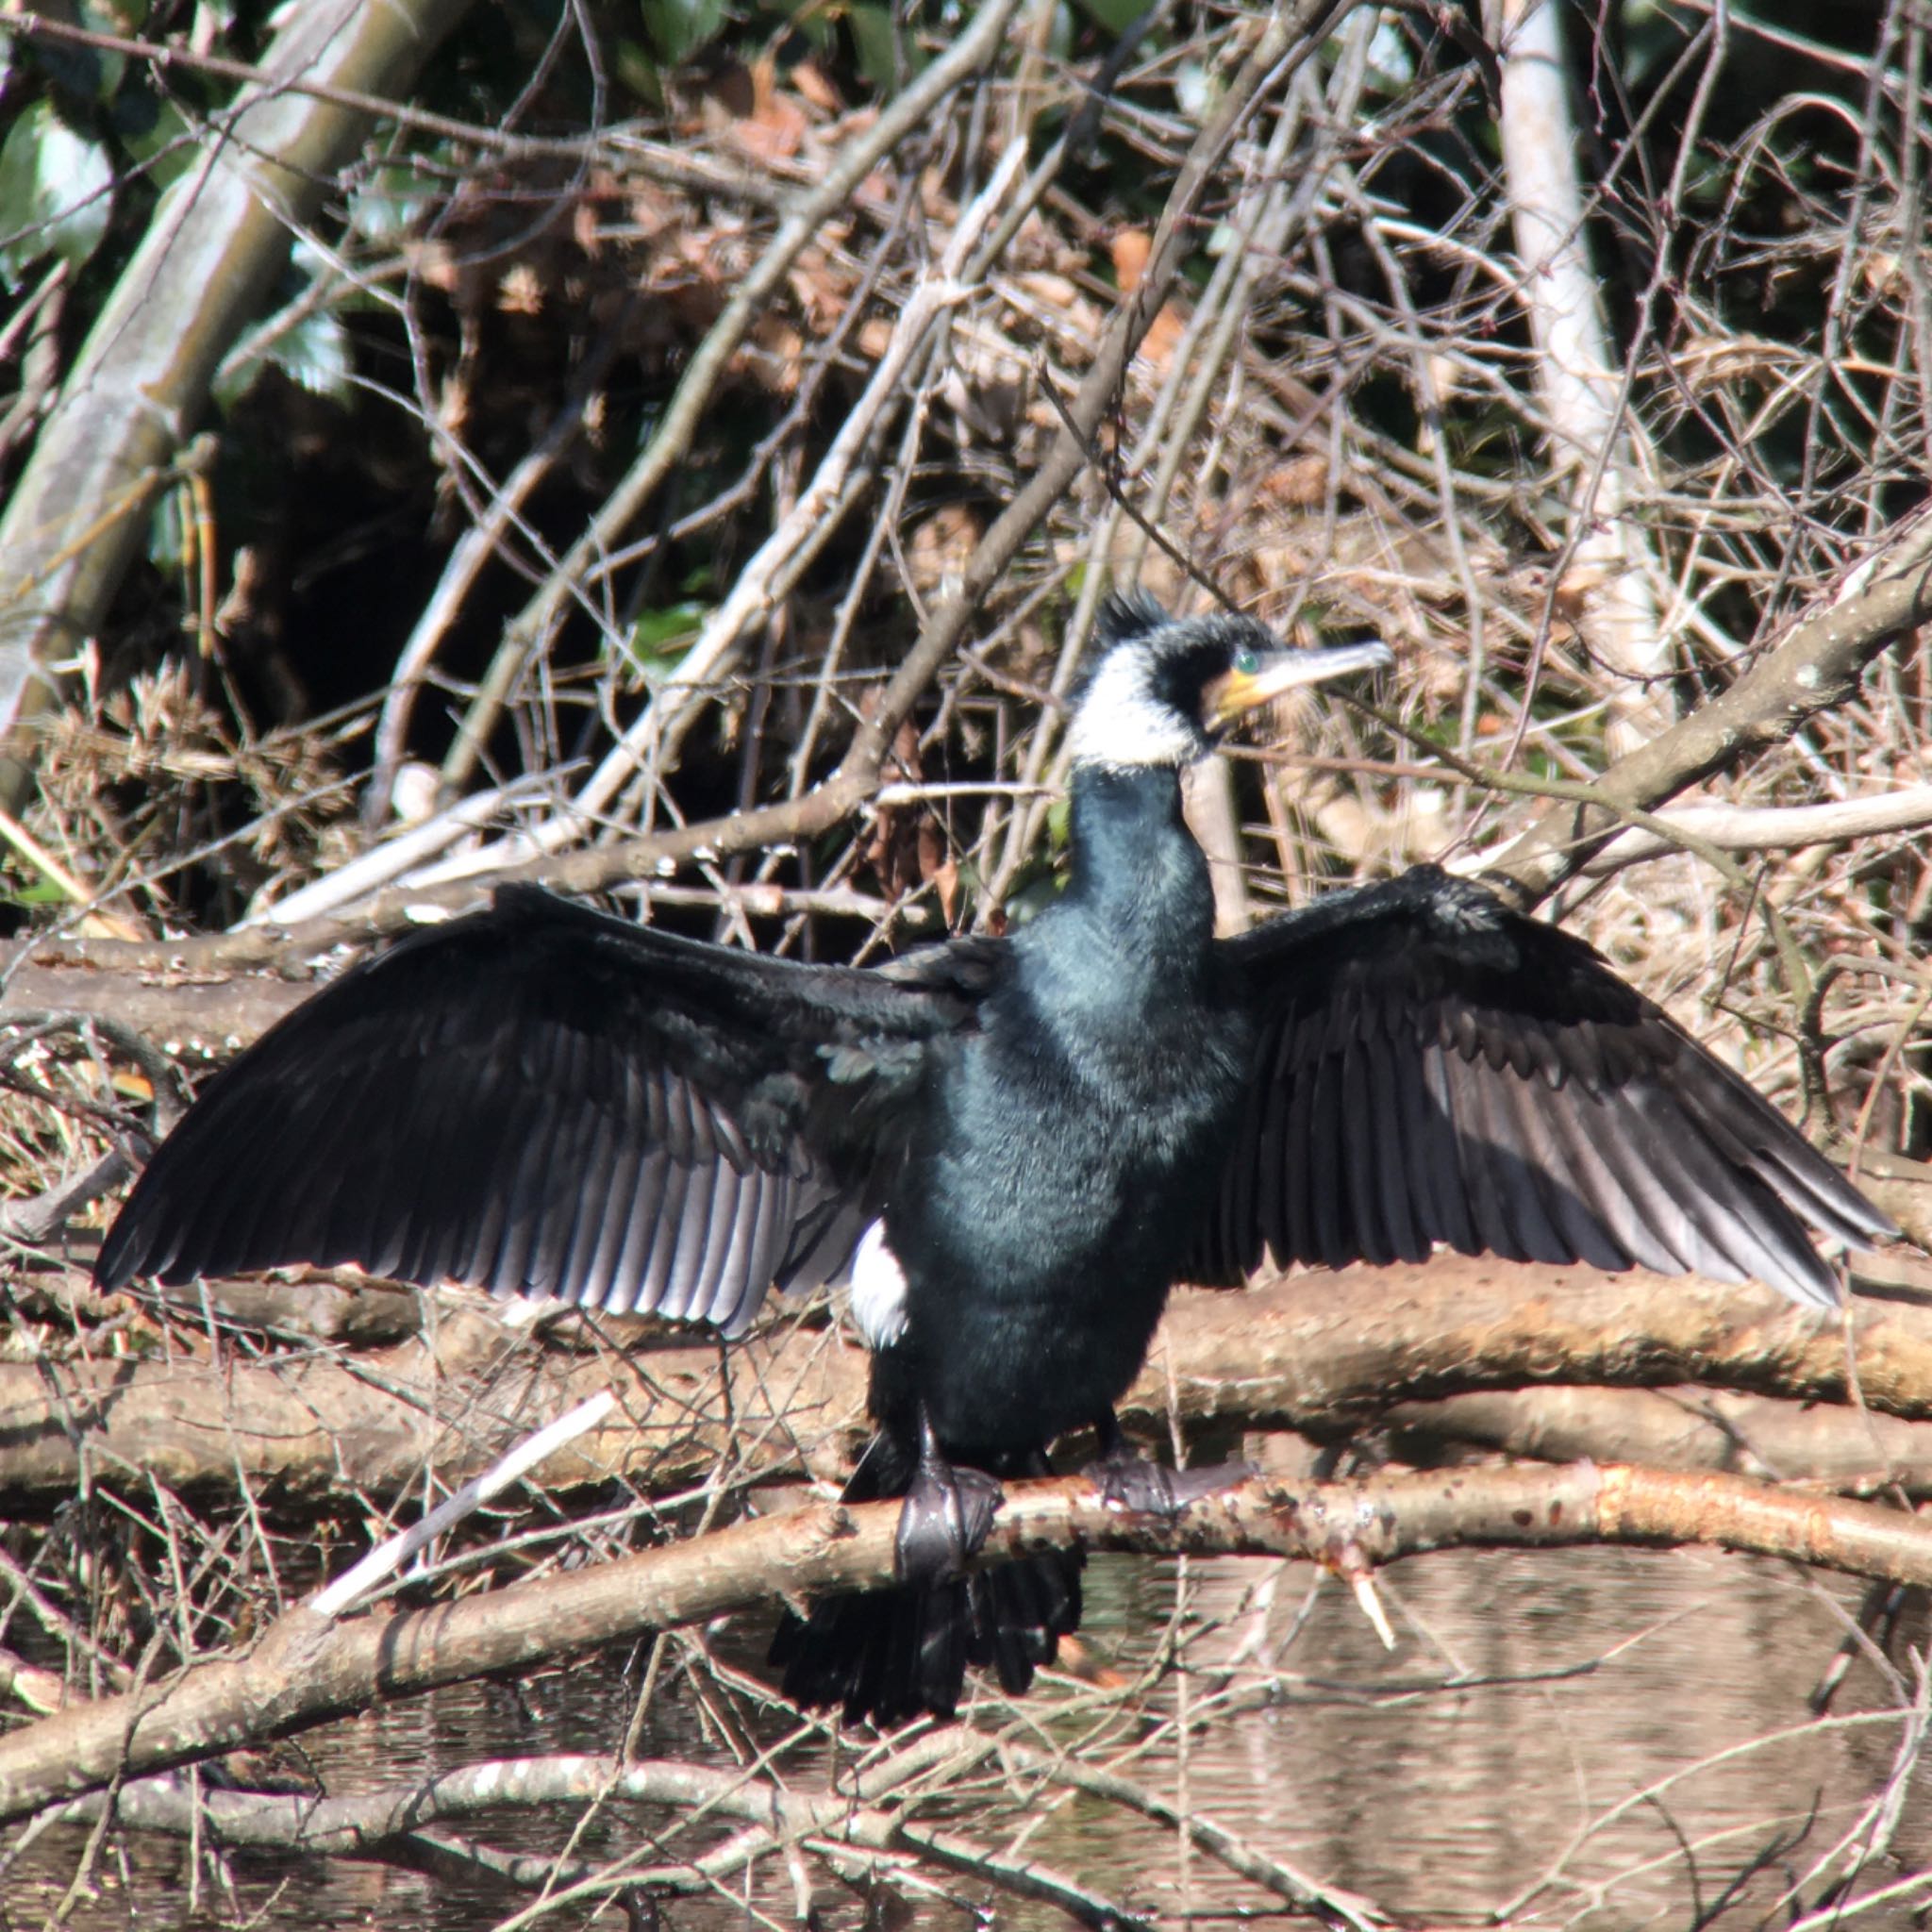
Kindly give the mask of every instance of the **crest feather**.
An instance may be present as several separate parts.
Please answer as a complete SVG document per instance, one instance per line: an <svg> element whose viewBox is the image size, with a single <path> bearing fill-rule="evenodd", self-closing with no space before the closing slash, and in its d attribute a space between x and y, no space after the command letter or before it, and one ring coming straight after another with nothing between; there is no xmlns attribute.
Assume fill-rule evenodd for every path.
<svg viewBox="0 0 1932 1932"><path fill-rule="evenodd" d="M1158 629L1174 622L1171 613L1147 592L1137 590L1129 592L1111 592L1103 600L1096 617L1096 640L1103 653L1116 644Z"/></svg>

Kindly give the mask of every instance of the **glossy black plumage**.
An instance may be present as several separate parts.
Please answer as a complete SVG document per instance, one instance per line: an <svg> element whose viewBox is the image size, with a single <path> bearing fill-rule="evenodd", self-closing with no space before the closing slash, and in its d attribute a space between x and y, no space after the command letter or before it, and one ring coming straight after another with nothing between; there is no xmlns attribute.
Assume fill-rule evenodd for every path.
<svg viewBox="0 0 1932 1932"><path fill-rule="evenodd" d="M425 1285L447 1278L619 1311L650 1310L742 1331L771 1283L820 1283L842 1266L878 1187L888 1125L917 1089L924 1045L971 1021L977 991L971 944L882 973L808 967L658 934L527 889L506 889L491 909L413 934L307 1001L214 1079L150 1162L97 1258L96 1278L116 1287L142 1274L173 1282L298 1261L356 1264Z"/></svg>
<svg viewBox="0 0 1932 1932"><path fill-rule="evenodd" d="M1223 943L1257 1028L1255 1066L1218 1202L1190 1258L1193 1279L1233 1281L1273 1257L1331 1266L1425 1259L1433 1243L1518 1259L1765 1280L1799 1301L1836 1303L1838 1279L1806 1235L1805 1223L1853 1245L1890 1232L1890 1224L1801 1139L1779 1113L1570 933L1514 913L1485 888L1422 865L1390 882L1334 895Z"/></svg>
<svg viewBox="0 0 1932 1932"><path fill-rule="evenodd" d="M1054 1661L1059 1638L1076 1630L1081 1618L1083 1554L1075 1549L1041 1552L1024 1559L986 1566L927 1585L835 1596L815 1604L806 1617L784 1613L768 1659L782 1668L787 1694L805 1706L839 1707L847 1722L891 1726L928 1713L951 1713L968 1666L994 1672L1005 1690L1017 1695L1030 1687L1036 1668ZM850 1503L904 1495L915 1470L904 1444L888 1429L875 1437L841 1494ZM1051 1473L1043 1453L991 1457L991 1474L1009 1478Z"/></svg>
<svg viewBox="0 0 1932 1932"><path fill-rule="evenodd" d="M1050 1558L960 1578L949 1569L977 1535L950 1463L1000 1475L1040 1468L1055 1436L1111 1420L1175 1278L1234 1279L1262 1260L1422 1259L1438 1241L1470 1252L1761 1277L1798 1300L1828 1304L1837 1289L1804 1224L1846 1241L1887 1234L1888 1224L1774 1110L1577 941L1429 867L1215 942L1206 864L1179 815L1179 768L1236 709L1312 668L1244 619L1170 620L1141 603L1109 607L1101 660L1073 721L1072 876L1060 897L1008 941L959 940L872 970L803 966L671 938L525 890L501 893L493 908L412 937L320 992L214 1081L151 1162L100 1254L103 1287L305 1260L711 1321L738 1333L770 1285L836 1280L875 1218L885 1238L855 1306L875 1332L871 1405L881 1430L849 1493L908 1496L900 1553L910 1588L826 1606L781 1629L776 1654L793 1695L883 1722L953 1707L967 1663L991 1664L1018 1690L1078 1620L1078 1560Z"/></svg>

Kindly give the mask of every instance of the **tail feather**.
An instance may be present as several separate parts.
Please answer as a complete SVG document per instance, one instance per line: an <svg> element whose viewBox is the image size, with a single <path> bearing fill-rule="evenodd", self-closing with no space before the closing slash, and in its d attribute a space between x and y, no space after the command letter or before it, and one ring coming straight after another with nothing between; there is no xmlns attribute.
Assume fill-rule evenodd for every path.
<svg viewBox="0 0 1932 1932"><path fill-rule="evenodd" d="M957 1709L968 1664L994 1671L1008 1694L1023 1693L1081 1621L1081 1551L1046 1551L930 1585L839 1595L814 1605L805 1618L786 1610L773 1641L768 1661L783 1668L783 1692L801 1707L841 1708L844 1722L891 1728L925 1714L949 1719ZM909 1462L883 1436L869 1449L843 1492L846 1501L886 1500L904 1493L912 1474ZM1051 1473L1042 1454L1005 1458L993 1474L1008 1476Z"/></svg>

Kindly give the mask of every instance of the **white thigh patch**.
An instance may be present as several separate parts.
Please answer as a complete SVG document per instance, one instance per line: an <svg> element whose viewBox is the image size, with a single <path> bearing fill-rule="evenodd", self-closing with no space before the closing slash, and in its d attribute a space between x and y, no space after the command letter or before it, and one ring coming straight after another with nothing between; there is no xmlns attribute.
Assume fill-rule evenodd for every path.
<svg viewBox="0 0 1932 1932"><path fill-rule="evenodd" d="M877 1220L866 1229L855 1250L850 1277L852 1316L868 1348L876 1351L897 1341L907 1326L907 1279L899 1262L886 1243L883 1220Z"/></svg>

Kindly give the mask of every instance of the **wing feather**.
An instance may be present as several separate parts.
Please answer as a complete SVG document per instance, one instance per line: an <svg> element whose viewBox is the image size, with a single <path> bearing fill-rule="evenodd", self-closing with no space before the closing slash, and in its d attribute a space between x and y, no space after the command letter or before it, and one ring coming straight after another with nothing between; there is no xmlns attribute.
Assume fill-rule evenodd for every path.
<svg viewBox="0 0 1932 1932"><path fill-rule="evenodd" d="M1448 1052L1433 1030L1437 1016L1431 1014L1431 1031L1420 1041L1424 1116L1418 1126L1428 1144L1427 1171L1429 1194L1435 1217L1426 1229L1460 1252L1471 1254L1482 1252L1463 1186L1455 1118L1449 1096Z"/></svg>
<svg viewBox="0 0 1932 1932"><path fill-rule="evenodd" d="M298 1008L214 1079L153 1158L103 1245L95 1278L110 1289L145 1274L170 1281L297 1262L350 1262L412 1281L466 1280L503 1294L548 1295L611 1310L647 1309L743 1328L775 1276L808 1286L836 1274L901 1158L904 1112L930 1045L974 1024L979 1001L1000 981L1006 948L975 940L873 971L801 965L680 940L517 888L483 912L411 937L344 974Z"/></svg>
<svg viewBox="0 0 1932 1932"><path fill-rule="evenodd" d="M1465 1053L1465 1041L1457 1039L1445 1049L1444 1062L1452 1120L1457 1125L1456 1151L1463 1198L1468 1202L1479 1252L1488 1251L1511 1260L1541 1258L1526 1252L1513 1228L1504 1197L1510 1150L1498 1144L1488 1114L1489 1082L1479 1077L1475 1062ZM1467 1042L1471 1051L1481 1052L1472 1037Z"/></svg>
<svg viewBox="0 0 1932 1932"><path fill-rule="evenodd" d="M1513 1258L1761 1278L1799 1302L1830 1304L1838 1278L1811 1243L1807 1223L1838 1242L1866 1243L1897 1231L1764 1100L1623 980L1584 941L1512 912L1484 889L1424 866L1389 884L1336 895L1221 945L1249 1001L1256 1025L1255 1084L1243 1103L1223 1182L1199 1236L1206 1279L1257 1264L1265 1247L1280 1263L1421 1258L1434 1243Z"/></svg>
<svg viewBox="0 0 1932 1932"><path fill-rule="evenodd" d="M1384 1237L1387 1261L1424 1259L1427 1250L1418 1236L1411 1178L1417 1168L1416 1153L1410 1146L1410 1111L1404 1093L1405 1066L1393 1040L1385 1029L1368 1041L1370 1105L1374 1122L1380 1123L1388 1152L1387 1158L1368 1163L1374 1177Z"/></svg>

